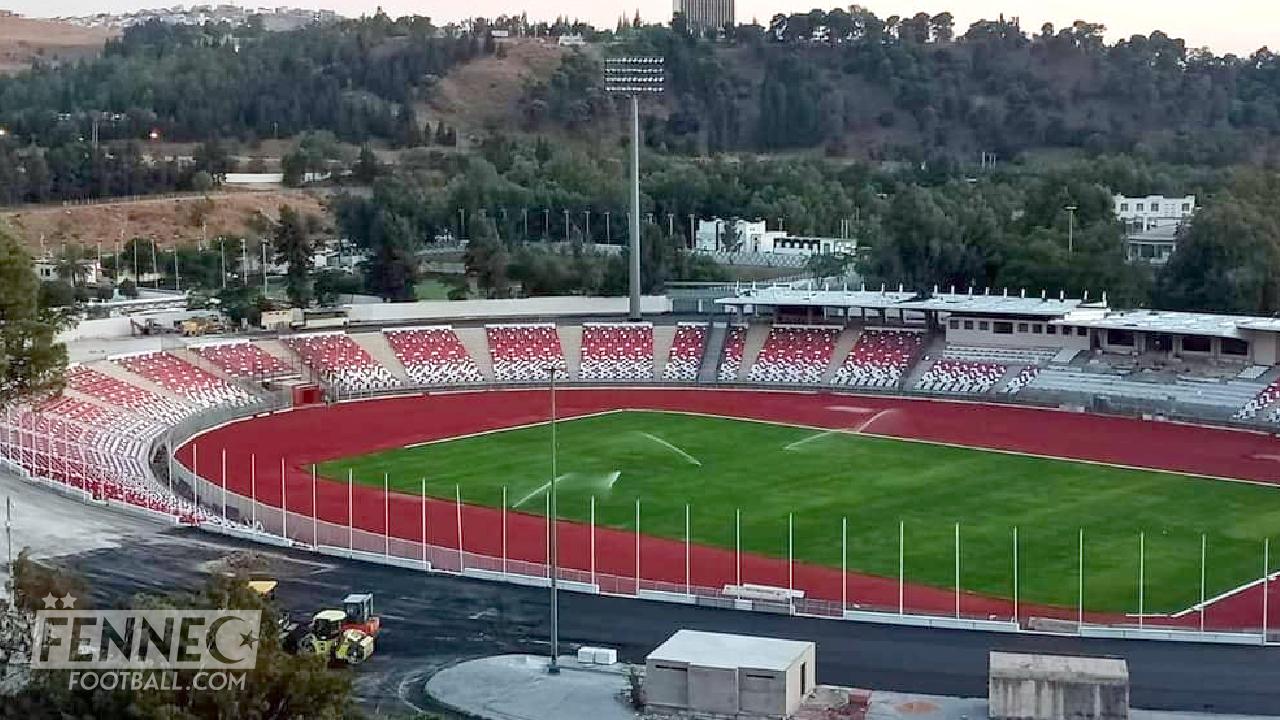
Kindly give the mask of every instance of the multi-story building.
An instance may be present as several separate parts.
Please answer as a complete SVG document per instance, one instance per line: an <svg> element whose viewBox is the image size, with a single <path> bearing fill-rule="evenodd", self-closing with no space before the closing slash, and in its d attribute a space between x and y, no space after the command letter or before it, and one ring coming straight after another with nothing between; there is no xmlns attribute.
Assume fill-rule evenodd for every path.
<svg viewBox="0 0 1280 720"><path fill-rule="evenodd" d="M1179 198L1167 198L1161 195L1142 197L1128 197L1116 195L1114 199L1115 214L1125 225L1127 251L1129 260L1163 265L1176 250L1179 231L1194 214L1196 207L1196 198L1193 194Z"/></svg>
<svg viewBox="0 0 1280 720"><path fill-rule="evenodd" d="M674 11L681 14L685 19L689 27L700 31L713 30L718 31L735 24L735 0L675 0Z"/></svg>

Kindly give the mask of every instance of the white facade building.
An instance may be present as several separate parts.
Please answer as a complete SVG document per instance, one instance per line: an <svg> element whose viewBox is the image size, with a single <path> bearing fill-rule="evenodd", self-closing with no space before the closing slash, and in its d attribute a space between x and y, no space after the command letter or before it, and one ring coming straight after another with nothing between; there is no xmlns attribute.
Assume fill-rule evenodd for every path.
<svg viewBox="0 0 1280 720"><path fill-rule="evenodd" d="M1129 260L1159 264L1165 264L1176 249L1178 232L1196 211L1196 198L1193 194L1179 198L1167 198L1161 195L1153 195L1145 197L1129 197L1115 195L1113 199L1116 216L1125 224L1127 251Z"/></svg>
<svg viewBox="0 0 1280 720"><path fill-rule="evenodd" d="M781 230L768 230L765 221L725 220L717 218L710 220L699 220L695 235L695 249L708 252L718 251L786 255L853 254L857 248L857 240L847 238L792 236Z"/></svg>

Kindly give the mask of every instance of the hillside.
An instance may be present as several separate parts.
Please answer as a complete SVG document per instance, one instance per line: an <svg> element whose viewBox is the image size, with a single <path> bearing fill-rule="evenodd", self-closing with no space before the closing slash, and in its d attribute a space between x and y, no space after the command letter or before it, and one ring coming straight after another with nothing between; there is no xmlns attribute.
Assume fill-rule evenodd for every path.
<svg viewBox="0 0 1280 720"><path fill-rule="evenodd" d="M182 243L199 241L203 235L211 239L221 234L238 235L253 232L259 214L274 219L280 206L287 203L303 213L320 215L325 211L317 194L298 191L243 191L177 198L162 198L67 206L51 206L0 213L0 220L18 231L17 235L36 247L43 238L46 247L53 248L65 243L93 248L100 242L104 248L111 248L121 238L143 237L156 239L162 248Z"/></svg>
<svg viewBox="0 0 1280 720"><path fill-rule="evenodd" d="M0 73L12 73L29 67L34 59L59 62L94 56L100 53L107 40L117 35L115 31L97 28L86 28L54 21L25 18L0 14Z"/></svg>

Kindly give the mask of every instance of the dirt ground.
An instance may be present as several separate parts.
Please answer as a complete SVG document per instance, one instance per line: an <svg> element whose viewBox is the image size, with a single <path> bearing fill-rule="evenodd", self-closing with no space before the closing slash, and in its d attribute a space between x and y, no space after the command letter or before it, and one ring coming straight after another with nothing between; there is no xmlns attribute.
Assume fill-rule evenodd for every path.
<svg viewBox="0 0 1280 720"><path fill-rule="evenodd" d="M113 30L80 27L55 21L24 18L0 14L0 73L11 73L26 69L34 58L62 61L73 60L94 55L100 52L106 41L119 33Z"/></svg>
<svg viewBox="0 0 1280 720"><path fill-rule="evenodd" d="M280 190L213 193L206 196L136 200L85 205L32 207L0 214L0 222L5 222L33 247L38 247L42 237L46 246L51 248L66 243L94 247L100 242L105 249L123 238L155 238L161 247L199 241L202 237L213 238L221 234L239 234L252 231L255 217L261 214L274 219L281 204L287 204L304 213L324 215L321 195L313 192Z"/></svg>

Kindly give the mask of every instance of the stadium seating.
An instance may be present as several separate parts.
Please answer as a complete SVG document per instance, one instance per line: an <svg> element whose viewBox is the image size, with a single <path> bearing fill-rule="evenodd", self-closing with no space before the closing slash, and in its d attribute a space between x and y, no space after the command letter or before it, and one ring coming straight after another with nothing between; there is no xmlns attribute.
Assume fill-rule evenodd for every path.
<svg viewBox="0 0 1280 720"><path fill-rule="evenodd" d="M664 379L669 381L690 382L696 380L705 350L707 325L699 323L680 323L677 327L664 372Z"/></svg>
<svg viewBox="0 0 1280 720"><path fill-rule="evenodd" d="M390 389L400 384L387 368L380 364L363 348L343 332L331 332L290 337L285 343L298 354L306 365L310 367L323 379L340 392L363 392Z"/></svg>
<svg viewBox="0 0 1280 720"><path fill-rule="evenodd" d="M478 383L484 381L481 372L452 328L448 326L383 330L384 334L391 348L403 365L410 379L417 384L428 385Z"/></svg>
<svg viewBox="0 0 1280 720"><path fill-rule="evenodd" d="M973 393L985 393L992 389L1008 370L1007 366L998 364L943 358L936 361L920 379L917 384L917 389L934 392Z"/></svg>
<svg viewBox="0 0 1280 720"><path fill-rule="evenodd" d="M194 413L196 408L157 395L145 389L81 365L71 365L66 376L67 388L125 409L137 412L143 412L162 421L175 422Z"/></svg>
<svg viewBox="0 0 1280 720"><path fill-rule="evenodd" d="M586 323L582 327L580 378L584 380L652 380L654 375L653 327L647 323L625 324L608 324Z"/></svg>
<svg viewBox="0 0 1280 720"><path fill-rule="evenodd" d="M831 360L839 330L835 328L806 328L774 327L770 331L763 347L749 373L748 378L754 382L794 384L815 384L820 382Z"/></svg>
<svg viewBox="0 0 1280 720"><path fill-rule="evenodd" d="M1036 378L1040 371L1039 366L1031 365L1023 368L1011 379L1002 391L1009 394L1015 394L1019 392L1028 385Z"/></svg>
<svg viewBox="0 0 1280 720"><path fill-rule="evenodd" d="M247 341L234 341L206 345L194 346L188 348L216 366L229 376L237 378L265 379L298 374L282 360L264 351L254 343Z"/></svg>
<svg viewBox="0 0 1280 720"><path fill-rule="evenodd" d="M1237 419L1253 419L1263 410L1280 399L1280 378L1271 383L1250 400L1233 416Z"/></svg>
<svg viewBox="0 0 1280 720"><path fill-rule="evenodd" d="M190 363L166 352L154 352L125 356L115 359L116 364L139 376L154 382L199 407L238 406L253 403L253 398L249 393Z"/></svg>
<svg viewBox="0 0 1280 720"><path fill-rule="evenodd" d="M942 355L947 358L980 362L991 362L1008 365L1043 365L1052 360L1060 351L1056 348L1033 348L978 346L947 344Z"/></svg>
<svg viewBox="0 0 1280 720"><path fill-rule="evenodd" d="M495 378L500 381L525 382L546 380L549 376L549 368L554 367L562 370L567 367L556 328L553 324L534 324L530 325L490 325L485 328L493 366Z"/></svg>
<svg viewBox="0 0 1280 720"><path fill-rule="evenodd" d="M1159 383L1128 379L1113 373L1098 372L1072 367L1053 367L1042 368L1027 389L1031 390L1071 395L1081 399L1101 397L1166 405L1170 402L1198 406L1198 412L1208 412L1225 417L1239 412L1250 400L1258 395L1257 384L1237 381L1217 382L1192 382L1181 380Z"/></svg>
<svg viewBox="0 0 1280 720"><path fill-rule="evenodd" d="M721 381L736 381L742 362L744 353L747 328L746 326L730 326L727 332L717 378Z"/></svg>
<svg viewBox="0 0 1280 720"><path fill-rule="evenodd" d="M890 330L864 330L842 365L832 379L833 384L866 387L896 387L901 381L907 369L924 344L924 337L921 333Z"/></svg>

